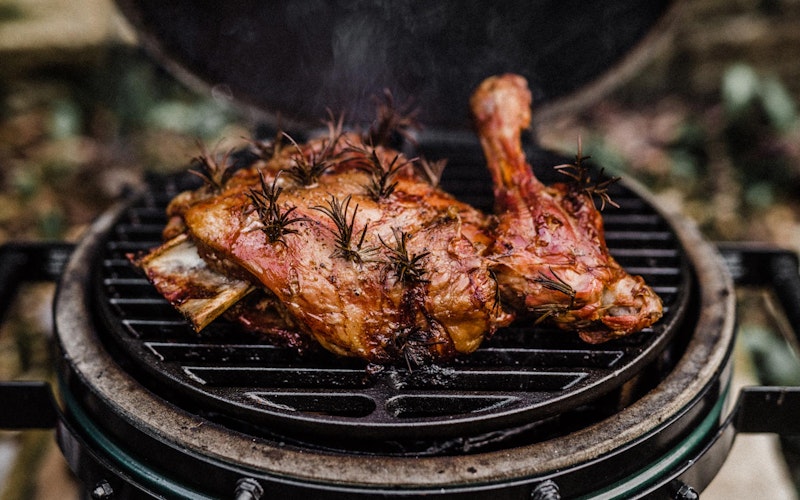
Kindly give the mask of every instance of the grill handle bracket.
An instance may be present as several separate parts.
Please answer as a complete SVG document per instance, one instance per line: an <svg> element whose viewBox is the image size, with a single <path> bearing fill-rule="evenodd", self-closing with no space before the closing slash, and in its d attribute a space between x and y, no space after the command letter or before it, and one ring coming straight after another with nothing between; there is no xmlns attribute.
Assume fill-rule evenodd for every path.
<svg viewBox="0 0 800 500"><path fill-rule="evenodd" d="M57 281L75 245L58 242L31 242L29 243L10 243L0 246L0 323L4 320L14 299L22 284L28 282ZM0 429L35 429L54 428L58 420L58 410L50 384L44 381L2 381L0 385Z"/></svg>
<svg viewBox="0 0 800 500"><path fill-rule="evenodd" d="M5 316L15 297L20 286L27 282L57 281L74 248L73 244L57 242L24 242L22 243L8 243L0 246L0 323L4 320Z"/></svg>
<svg viewBox="0 0 800 500"><path fill-rule="evenodd" d="M772 290L780 305L791 334L788 340L800 357L800 334L800 260L794 252L759 243L718 243L717 246L736 285L762 287ZM740 392L730 422L738 433L776 433L782 435L800 435L800 387L780 386L756 386L743 388Z"/></svg>
<svg viewBox="0 0 800 500"><path fill-rule="evenodd" d="M9 381L0 383L0 429L48 429L57 427L58 415L57 407L50 384L43 381Z"/></svg>
<svg viewBox="0 0 800 500"><path fill-rule="evenodd" d="M733 419L733 424L737 431L743 433L775 433L781 435L800 435L800 387L765 386L763 387L745 387L739 392Z"/></svg>
<svg viewBox="0 0 800 500"><path fill-rule="evenodd" d="M769 246L761 243L718 243L717 246L723 257L724 261L734 280L737 285L763 287L770 288L779 302L788 325L792 331L793 337L790 341L800 358L800 297L800 260L794 252Z"/></svg>

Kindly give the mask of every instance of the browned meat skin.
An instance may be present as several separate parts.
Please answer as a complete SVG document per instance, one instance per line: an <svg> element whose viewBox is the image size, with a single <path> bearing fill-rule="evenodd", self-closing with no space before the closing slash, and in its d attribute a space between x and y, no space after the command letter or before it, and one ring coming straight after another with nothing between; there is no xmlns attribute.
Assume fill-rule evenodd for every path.
<svg viewBox="0 0 800 500"><path fill-rule="evenodd" d="M422 180L409 164L396 171L389 179L395 188L380 200L369 193L371 175L363 169L374 155L384 165L401 165L407 161L398 152L380 147L374 149L362 143L359 137L351 134L339 140L338 162L312 184L304 187L280 170L289 168L297 151L286 150L278 157L236 173L218 195L197 197L192 203L175 204L173 215L181 217L200 252L211 266L229 273L234 267L271 292L300 330L314 337L323 347L339 355L354 356L381 363L405 358L415 362L448 359L456 354L473 352L484 338L513 319L497 303L497 286L483 253L491 242L484 229L485 216ZM274 185L283 189L276 203L285 214L292 208L290 230L272 242L252 201L252 190L260 190L262 174L265 186ZM336 245L340 229L325 211L334 201L345 207L345 221L352 224L354 234L348 254ZM313 141L302 147L304 157L311 158L321 143ZM363 243L357 245L365 225ZM401 256L412 262L403 265ZM404 252L396 252L402 242Z"/></svg>
<svg viewBox="0 0 800 500"><path fill-rule="evenodd" d="M562 328L577 331L586 342L597 343L632 333L651 325L661 317L662 309L660 298L638 277L627 274L609 254L605 242L601 216L590 195L568 183L545 186L535 177L522 149L520 134L529 126L531 98L525 79L515 75L503 75L485 80L471 97L471 108L494 184L497 224L488 257L496 263L496 274L505 303L517 311L550 321Z"/></svg>
<svg viewBox="0 0 800 500"><path fill-rule="evenodd" d="M302 354L319 350L319 344L309 335L301 331L288 316L276 298L262 291L250 294L225 311L224 317L234 322L240 323L245 330L262 335L269 343L291 348Z"/></svg>

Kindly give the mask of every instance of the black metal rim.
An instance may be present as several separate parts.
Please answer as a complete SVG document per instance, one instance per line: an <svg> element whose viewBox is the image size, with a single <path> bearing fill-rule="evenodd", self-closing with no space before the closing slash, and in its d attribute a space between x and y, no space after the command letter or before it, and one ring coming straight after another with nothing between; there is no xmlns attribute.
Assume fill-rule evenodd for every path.
<svg viewBox="0 0 800 500"><path fill-rule="evenodd" d="M270 494L290 498L302 498L312 493L318 498L332 499L357 498L395 498L428 497L462 499L528 498L545 491L558 491L559 498L588 497L673 498L679 487L687 485L681 479L691 475L690 491L700 491L714 478L733 440L718 440L718 433L732 429L718 427L727 391L719 392L719 385L726 382L722 376L679 414L649 435L607 455L587 463L546 474L484 484L464 484L433 488L398 489L387 485L367 488L344 484L319 484L272 476L260 471L233 467L212 457L201 457L178 453L178 458L185 466L164 468L165 460L153 460L151 454L137 455L138 448L116 442L84 412L62 385L62 392L70 416L59 420L58 443L87 486L101 487L118 495L193 498L209 498L239 493L241 484L246 483ZM167 451L160 442L160 452ZM698 472L696 463L704 464ZM710 449L712 443L719 444Z"/></svg>

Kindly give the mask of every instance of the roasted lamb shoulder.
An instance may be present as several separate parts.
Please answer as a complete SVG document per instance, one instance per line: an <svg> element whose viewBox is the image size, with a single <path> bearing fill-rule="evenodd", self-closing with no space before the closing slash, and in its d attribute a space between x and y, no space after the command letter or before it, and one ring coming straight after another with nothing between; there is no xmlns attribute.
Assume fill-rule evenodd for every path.
<svg viewBox="0 0 800 500"><path fill-rule="evenodd" d="M414 168L413 161L389 147L374 146L355 133L340 134L333 129L327 137L282 147L276 154L196 191L179 195L168 208L171 221L165 233L166 237L185 239L195 246L197 254L209 269L235 280L243 298L251 288L261 289L276 300L278 313L304 334L338 355L359 357L378 364L404 359L417 363L445 359L475 350L484 339L513 318L500 307L496 282L484 253L490 243L485 215L445 193ZM153 258L144 257L139 261L162 292L168 277L151 274ZM216 300L209 307L220 313L224 300Z"/></svg>

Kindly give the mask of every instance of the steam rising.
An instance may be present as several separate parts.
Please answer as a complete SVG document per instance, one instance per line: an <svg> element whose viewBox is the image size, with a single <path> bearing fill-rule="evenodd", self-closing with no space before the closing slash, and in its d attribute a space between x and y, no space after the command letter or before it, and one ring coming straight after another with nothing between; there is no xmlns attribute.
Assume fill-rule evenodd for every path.
<svg viewBox="0 0 800 500"><path fill-rule="evenodd" d="M230 89L233 98L303 127L316 127L329 109L337 114L345 110L348 122L368 123L374 116L373 98L388 88L399 102L415 101L421 110L420 120L429 127L459 128L470 126L465 105L473 88L488 75L509 72L519 73L529 81L536 104L572 92L603 73L641 38L669 4L668 0L648 1L587 2L583 0L438 1L410 0L342 0L207 2L141 0L137 15L141 29L172 67L217 89Z"/></svg>

